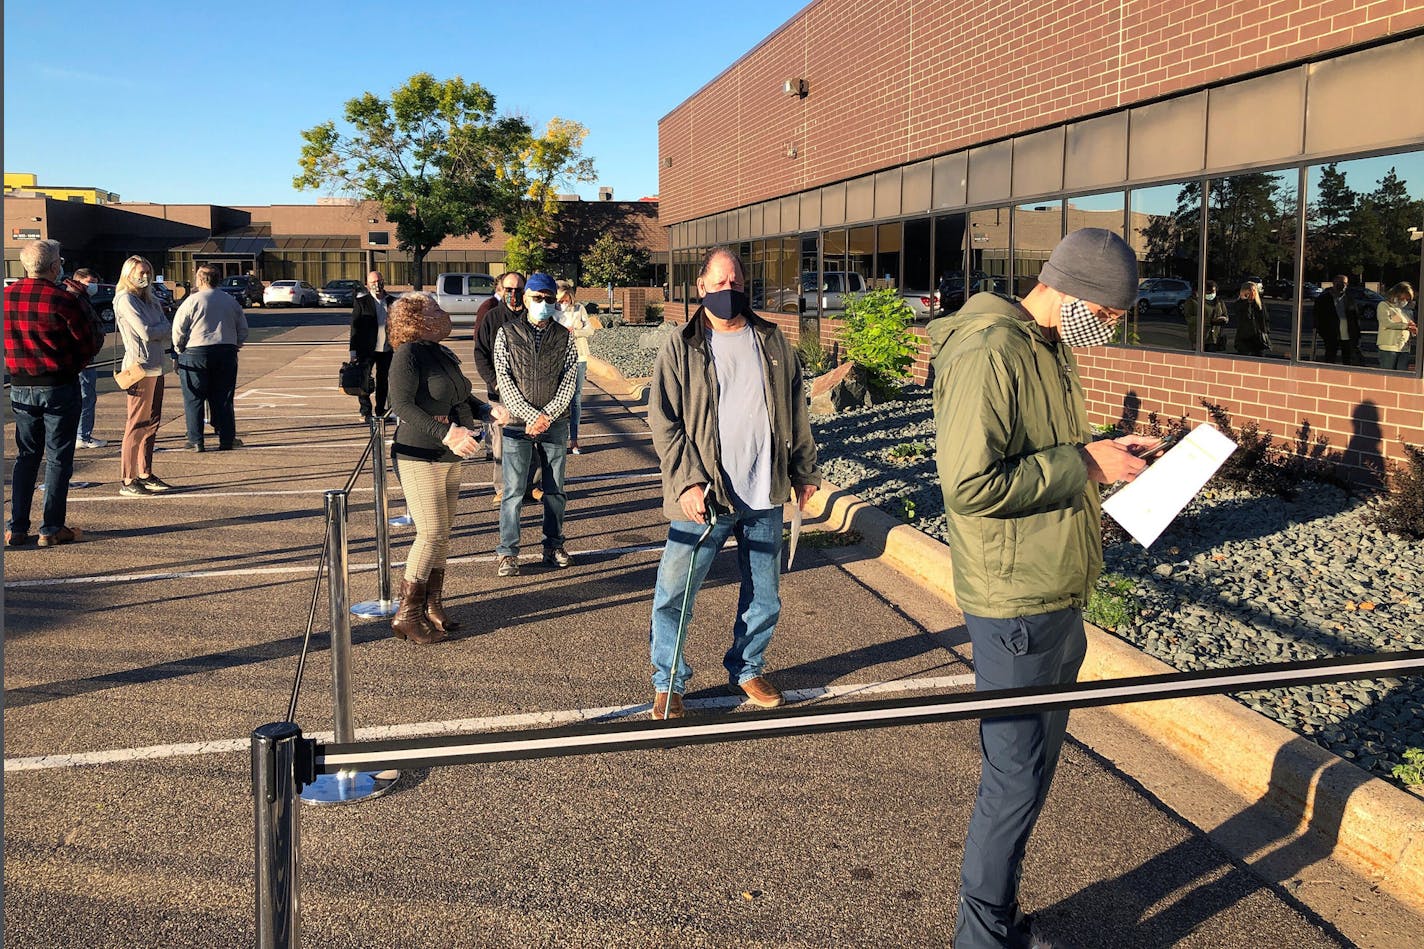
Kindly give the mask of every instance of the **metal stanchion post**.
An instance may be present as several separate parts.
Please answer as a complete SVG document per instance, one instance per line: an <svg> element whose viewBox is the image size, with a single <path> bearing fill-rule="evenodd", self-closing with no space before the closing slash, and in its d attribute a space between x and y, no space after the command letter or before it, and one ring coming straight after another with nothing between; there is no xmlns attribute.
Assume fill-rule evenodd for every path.
<svg viewBox="0 0 1424 949"><path fill-rule="evenodd" d="M355 737L351 705L350 638L350 616L347 591L348 557L346 535L347 497L344 491L331 490L325 493L329 525L328 583L331 626L332 679L335 741L341 743L353 741ZM399 773L342 771L334 774L322 775L302 792L301 799L314 804L350 802L380 795L391 789Z"/></svg>
<svg viewBox="0 0 1424 949"><path fill-rule="evenodd" d="M299 883L299 809L296 805L295 759L301 736L301 728L289 722L266 724L253 731L251 742L252 788L255 808L256 910L257 946L261 949L294 949L300 945Z"/></svg>
<svg viewBox="0 0 1424 949"><path fill-rule="evenodd" d="M374 415L370 418L372 446L372 465L375 502L375 540L378 581L378 599L359 602L352 607L352 615L364 618L383 618L395 615L399 604L392 596L390 556L388 506L386 474L387 459L384 435L385 418Z"/></svg>

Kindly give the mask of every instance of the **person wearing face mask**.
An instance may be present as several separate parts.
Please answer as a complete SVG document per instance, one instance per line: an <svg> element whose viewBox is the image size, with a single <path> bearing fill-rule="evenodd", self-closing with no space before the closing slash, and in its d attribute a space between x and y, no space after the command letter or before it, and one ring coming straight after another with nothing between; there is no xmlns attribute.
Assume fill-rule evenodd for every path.
<svg viewBox="0 0 1424 949"><path fill-rule="evenodd" d="M408 293L394 300L389 307L388 332L394 349L390 375L391 407L399 420L392 445L393 462L417 533L406 561L398 611L391 621L394 636L420 645L438 642L460 625L444 612L443 593L449 544L459 496L462 459L473 457L478 450L477 421L508 418L504 409L477 400L455 354L441 343L451 333L451 321L430 293Z"/></svg>
<svg viewBox="0 0 1424 949"><path fill-rule="evenodd" d="M1418 332L1418 326L1406 309L1415 299L1414 287L1408 282L1401 282L1391 287L1385 299L1377 305L1377 314L1379 330L1377 343L1381 368L1392 370L1407 370L1413 353L1413 338Z"/></svg>
<svg viewBox="0 0 1424 949"><path fill-rule="evenodd" d="M555 320L557 285L547 273L532 273L524 289L520 319L506 319L494 334L493 363L499 400L513 418L505 426L502 464L503 490L499 516L498 577L519 575L520 516L530 473L536 461L542 470L543 532L543 564L566 569L573 561L564 547L563 524L565 505L564 480L568 433L568 413L577 381L577 353L571 334ZM487 324L498 314L497 309L486 318Z"/></svg>
<svg viewBox="0 0 1424 949"><path fill-rule="evenodd" d="M46 547L78 541L82 532L66 524L67 500L81 409L79 375L102 346L102 336L96 334L92 314L62 282L63 266L58 241L38 240L24 244L19 257L27 276L4 288L4 338L6 366L10 374L9 396L14 418L15 450L11 481L11 507L5 534L6 548L26 546L37 540L30 532L33 497L41 463L45 463L43 517L38 536L39 546Z"/></svg>
<svg viewBox="0 0 1424 949"><path fill-rule="evenodd" d="M1204 352L1218 352L1224 349L1224 329L1229 322L1229 315L1225 302L1219 299L1216 281L1208 280L1204 286L1204 294L1200 297L1194 292L1184 305L1184 312L1192 346L1196 344L1199 324L1205 319L1206 334L1203 342Z"/></svg>
<svg viewBox="0 0 1424 949"><path fill-rule="evenodd" d="M1139 435L1094 442L1073 348L1106 344L1138 293L1137 261L1129 245L1112 231L1086 228L1069 234L1054 249L1033 290L1019 303L986 293L975 294L957 314L930 322L939 475L946 505L955 590L973 646L976 686L979 690L1055 685L1075 680L1087 646L1081 613L1102 567L1100 485L1133 480L1147 463L1135 453L1156 440ZM1019 909L1017 888L1024 849L1050 786L1066 727L1067 711L984 719L980 727L983 762L978 794L965 845L954 945L963 949L1030 945L1030 927Z"/></svg>
<svg viewBox="0 0 1424 949"><path fill-rule="evenodd" d="M684 716L683 697L693 670L684 655L673 669L678 632L722 545L736 537L741 591L730 644L723 661L729 686L740 690L753 705L766 709L781 706L784 696L765 673L765 658L780 615L779 577L784 505L789 501L803 508L821 483L798 356L778 328L752 312L740 259L727 247L715 247L705 255L697 283L702 305L658 353L650 389L648 419L661 468L664 515L671 523L657 575L650 626L650 656L654 691L652 717L656 721Z"/></svg>
<svg viewBox="0 0 1424 949"><path fill-rule="evenodd" d="M579 436L583 387L587 372L587 362L590 352L588 339L593 333L586 307L575 303L576 288L572 282L565 280L558 280L558 321L573 335L578 356L577 371L578 379L570 412L569 441L569 453L580 455Z"/></svg>
<svg viewBox="0 0 1424 949"><path fill-rule="evenodd" d="M161 421L164 387L165 355L171 336L171 325L158 299L153 293L153 269L151 263L141 256L132 256L123 263L114 301L116 323L125 350L121 368L141 367L145 375L128 388L127 420L121 455L121 496L142 497L170 491L172 487L152 473L152 461L157 433Z"/></svg>
<svg viewBox="0 0 1424 949"><path fill-rule="evenodd" d="M76 447L83 449L93 449L107 447L108 441L93 437L97 396L97 384L98 372L96 364L91 360L90 365L80 373L81 410ZM78 297L93 325L95 335L101 346L106 335L102 322L91 301L100 289L101 280L98 274L87 268L81 268L64 281L65 286Z"/></svg>
<svg viewBox="0 0 1424 949"><path fill-rule="evenodd" d="M368 273L366 287L357 290L354 295L349 341L349 356L351 361L364 363L367 372L374 371L375 414L380 417L387 412L388 382L393 349L387 335L387 307L393 298L386 293L383 276L376 270ZM359 412L363 421L370 419L373 409L370 394L363 394L358 397Z"/></svg>
<svg viewBox="0 0 1424 949"><path fill-rule="evenodd" d="M524 321L524 277L519 271L507 271L496 278L496 302L483 314L477 314L477 323L474 334L474 358L476 369L485 385L487 396L491 403L497 404L501 402L493 356L495 339L499 329L509 321ZM493 423L487 430L488 446L494 463L491 480L495 504L500 505L503 495L503 426ZM532 499L526 489L526 501Z"/></svg>

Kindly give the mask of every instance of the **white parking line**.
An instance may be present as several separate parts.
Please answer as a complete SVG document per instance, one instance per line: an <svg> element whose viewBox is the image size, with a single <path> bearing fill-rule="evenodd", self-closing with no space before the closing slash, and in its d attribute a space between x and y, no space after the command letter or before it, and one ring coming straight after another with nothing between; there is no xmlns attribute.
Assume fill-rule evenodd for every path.
<svg viewBox="0 0 1424 949"><path fill-rule="evenodd" d="M628 718L650 710L649 702L636 705L610 706L357 728L356 740L376 740L458 734L472 734L527 727L547 727L583 722ZM236 738L68 754L7 758L4 763L5 773L125 763L223 753L247 752L251 746L251 738ZM973 685L973 674L834 685L826 687L783 692L789 702L888 695L918 691L940 691ZM741 705L745 701L734 696L690 700L685 705L690 709L727 710ZM314 732L305 736L325 743L334 739L333 732Z"/></svg>

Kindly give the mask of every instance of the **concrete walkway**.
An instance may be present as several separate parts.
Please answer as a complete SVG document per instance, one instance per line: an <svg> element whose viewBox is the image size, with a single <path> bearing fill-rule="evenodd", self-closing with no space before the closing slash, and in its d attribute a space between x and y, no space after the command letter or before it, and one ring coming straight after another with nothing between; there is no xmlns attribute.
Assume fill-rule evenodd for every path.
<svg viewBox="0 0 1424 949"><path fill-rule="evenodd" d="M184 490L156 499L117 496L117 447L81 453L76 477L102 483L71 493L71 522L87 530L81 545L5 552L5 934L13 946L240 945L252 943L252 810L246 742L252 727L284 716L322 539L322 491L343 485L364 444L353 401L332 389L345 331L321 326L293 329L243 351L238 419L246 450L184 454L180 400L171 379L155 472ZM970 723L405 773L394 794L363 804L302 811L302 913L308 946L948 946L961 845L978 777L977 733ZM639 411L591 385L585 400L584 455L570 459L568 546L578 562L565 572L539 567L537 516L526 513L524 541L535 560L512 582L494 577L495 526L486 462L468 464L450 568L448 606L467 625L450 641L427 649L391 639L383 622L354 622L355 723L371 733L460 731L575 720L593 714L635 714L648 702L647 629L651 587L664 534L653 448ZM1317 917L1291 894L1270 886L1085 746L1071 742L1027 862L1022 897L1048 928L1078 946L1390 945L1394 927L1362 939L1359 927ZM784 613L769 658L782 688L856 696L873 684L907 692L967 688L963 627L953 609L879 564L866 549L805 546L783 583ZM733 558L724 554L700 600L689 638L694 707L720 715L736 704L719 666L737 594ZM354 495L350 526L353 598L375 595L369 475ZM297 720L309 733L331 728L328 655L320 648L310 661ZM119 438L122 396L101 396L99 436ZM395 531L393 560L403 560L410 536ZM468 337L452 343L471 370Z"/></svg>

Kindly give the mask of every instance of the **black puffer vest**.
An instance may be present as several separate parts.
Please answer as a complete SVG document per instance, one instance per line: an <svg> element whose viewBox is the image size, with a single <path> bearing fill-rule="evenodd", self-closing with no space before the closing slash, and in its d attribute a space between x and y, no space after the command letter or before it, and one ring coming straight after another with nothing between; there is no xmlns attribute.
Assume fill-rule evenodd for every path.
<svg viewBox="0 0 1424 949"><path fill-rule="evenodd" d="M505 346L509 362L509 371L520 394L534 407L541 408L549 403L557 392L564 369L569 345L569 334L566 328L551 319L539 335L526 319L508 321L500 328L505 335ZM567 408L560 419L569 412Z"/></svg>

